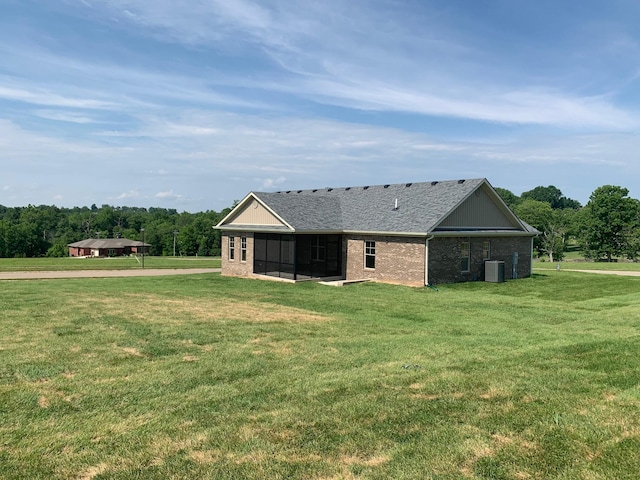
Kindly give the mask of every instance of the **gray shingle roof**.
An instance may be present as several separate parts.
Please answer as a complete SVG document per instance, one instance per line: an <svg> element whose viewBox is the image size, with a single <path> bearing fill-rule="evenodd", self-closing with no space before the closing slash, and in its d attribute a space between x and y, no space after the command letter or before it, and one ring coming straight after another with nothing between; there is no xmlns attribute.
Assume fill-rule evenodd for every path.
<svg viewBox="0 0 640 480"><path fill-rule="evenodd" d="M270 193L266 192L252 192L255 196L270 207L297 231L312 231L316 230L402 233L415 232L429 233L440 221L483 183L485 179L476 179L338 188L331 188Z"/></svg>

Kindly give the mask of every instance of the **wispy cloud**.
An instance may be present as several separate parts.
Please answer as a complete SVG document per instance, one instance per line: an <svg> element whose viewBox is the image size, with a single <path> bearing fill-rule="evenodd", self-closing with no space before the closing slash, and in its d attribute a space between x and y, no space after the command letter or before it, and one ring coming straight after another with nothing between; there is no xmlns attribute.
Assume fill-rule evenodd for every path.
<svg viewBox="0 0 640 480"><path fill-rule="evenodd" d="M549 12L540 6L505 7L503 2L491 2L491 8L465 2L398 2L394 0L354 1L210 0L73 0L47 3L11 2L0 22L0 166L4 167L3 183L13 187L3 198L45 203L64 191L64 202L95 204L112 202L175 205L193 209L222 208L251 189L313 188L319 186L488 176L496 186L530 189L537 184L569 184L579 198L599 180L623 183L640 176L636 155L640 147L640 102L638 98L640 41L635 23L610 17L612 9L593 6L569 12L556 5L557 22L542 21ZM20 21L12 21L11 11L16 11Z"/></svg>
<svg viewBox="0 0 640 480"><path fill-rule="evenodd" d="M557 82L550 84L534 77L528 78L509 70L509 65L499 62L483 51L483 41L478 33L454 30L438 23L444 13L428 6L414 19L395 13L396 6L388 2L378 2L374 11L362 3L329 2L321 7L312 2L290 3L242 1L193 1L187 9L179 2L162 0L151 4L141 1L111 1L106 3L111 13L155 36L163 31L163 39L210 48L229 47L230 43L238 41L240 50L276 61L282 70L255 79L226 77L210 79L213 85L241 85L247 88L277 91L324 103L357 109L401 112L503 123L548 125L573 128L598 127L620 130L636 128L640 125L640 114L612 103L610 96L599 94L579 95L576 86ZM123 14L125 5L134 15Z"/></svg>

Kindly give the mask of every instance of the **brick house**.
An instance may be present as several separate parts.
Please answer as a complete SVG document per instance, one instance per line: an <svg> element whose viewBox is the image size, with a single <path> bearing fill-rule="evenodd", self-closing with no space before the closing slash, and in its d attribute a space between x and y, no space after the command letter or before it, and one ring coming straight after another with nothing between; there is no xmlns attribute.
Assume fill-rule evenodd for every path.
<svg viewBox="0 0 640 480"><path fill-rule="evenodd" d="M486 261L504 261L505 279L531 276L533 239L539 232L517 218L502 200L486 179L460 180L274 192L250 192L215 228L222 230L222 274L231 276L274 277L296 281L314 279L370 280L414 286L482 280Z"/></svg>
<svg viewBox="0 0 640 480"><path fill-rule="evenodd" d="M129 255L133 253L138 254L148 254L151 245L143 242L131 240L124 238L113 238L109 239L88 239L68 244L69 250L69 256L74 257L83 257L87 256L96 257L107 257Z"/></svg>

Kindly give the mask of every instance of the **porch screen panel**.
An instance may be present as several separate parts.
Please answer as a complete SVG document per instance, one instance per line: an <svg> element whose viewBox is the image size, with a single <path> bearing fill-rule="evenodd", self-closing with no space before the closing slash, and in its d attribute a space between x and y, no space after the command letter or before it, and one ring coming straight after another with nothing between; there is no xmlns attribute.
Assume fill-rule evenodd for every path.
<svg viewBox="0 0 640 480"><path fill-rule="evenodd" d="M267 274L267 240L265 234L254 234L254 273L263 274Z"/></svg>
<svg viewBox="0 0 640 480"><path fill-rule="evenodd" d="M267 274L273 276L279 276L280 266L280 236L276 234L269 234L267 237Z"/></svg>
<svg viewBox="0 0 640 480"><path fill-rule="evenodd" d="M341 275L341 259L342 247L341 236L337 235L329 235L327 238L327 252L326 271L324 272L326 276L336 276Z"/></svg>
<svg viewBox="0 0 640 480"><path fill-rule="evenodd" d="M295 279L295 242L294 237L282 235L280 239L280 276L286 278Z"/></svg>

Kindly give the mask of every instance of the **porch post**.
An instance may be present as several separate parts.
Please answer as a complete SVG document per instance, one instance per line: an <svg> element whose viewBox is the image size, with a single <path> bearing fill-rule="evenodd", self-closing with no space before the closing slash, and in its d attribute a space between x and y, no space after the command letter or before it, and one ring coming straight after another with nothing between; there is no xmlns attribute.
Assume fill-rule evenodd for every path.
<svg viewBox="0 0 640 480"><path fill-rule="evenodd" d="M293 271L293 280L296 281L297 279L297 236L293 234L293 256L294 260Z"/></svg>

